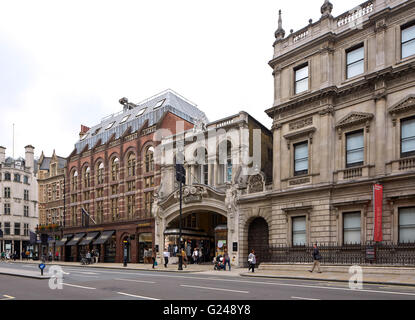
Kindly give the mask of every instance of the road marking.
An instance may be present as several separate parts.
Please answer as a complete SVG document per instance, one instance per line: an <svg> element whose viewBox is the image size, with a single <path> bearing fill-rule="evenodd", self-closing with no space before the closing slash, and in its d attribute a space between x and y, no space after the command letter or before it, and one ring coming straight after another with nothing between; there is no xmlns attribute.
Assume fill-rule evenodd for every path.
<svg viewBox="0 0 415 320"><path fill-rule="evenodd" d="M134 297L142 299L151 300L159 300L159 299L147 297L135 295L130 294L121 292L117 292L118 294L127 296Z"/></svg>
<svg viewBox="0 0 415 320"><path fill-rule="evenodd" d="M80 277L93 278L99 278L99 276L87 275L73 274L72 276L76 277Z"/></svg>
<svg viewBox="0 0 415 320"><path fill-rule="evenodd" d="M224 291L233 292L249 294L249 292L247 291L243 291L227 289L218 288L206 287L197 286L183 285L179 285L182 287L187 287L192 288L203 289L219 291Z"/></svg>
<svg viewBox="0 0 415 320"><path fill-rule="evenodd" d="M8 300L15 299L15 297L7 295L3 295L3 297L7 297L4 299L0 299L1 300Z"/></svg>
<svg viewBox="0 0 415 320"><path fill-rule="evenodd" d="M87 287L76 285L65 283L62 284L73 287L87 289L91 290L95 290L97 288Z"/></svg>
<svg viewBox="0 0 415 320"><path fill-rule="evenodd" d="M295 296L291 297L291 299L306 300L321 300L319 299L309 298L297 297L293 297Z"/></svg>
<svg viewBox="0 0 415 320"><path fill-rule="evenodd" d="M96 275L99 273L89 272L76 272L78 273L92 275Z"/></svg>
<svg viewBox="0 0 415 320"><path fill-rule="evenodd" d="M129 279L125 279L117 278L113 280L125 281L136 282L141 283L156 284L156 282L148 281L139 280Z"/></svg>

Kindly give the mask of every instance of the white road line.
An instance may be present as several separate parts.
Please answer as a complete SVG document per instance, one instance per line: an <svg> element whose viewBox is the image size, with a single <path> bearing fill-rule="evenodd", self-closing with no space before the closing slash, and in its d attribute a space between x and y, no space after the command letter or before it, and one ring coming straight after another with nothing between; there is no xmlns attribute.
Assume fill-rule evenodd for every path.
<svg viewBox="0 0 415 320"><path fill-rule="evenodd" d="M130 294L121 292L117 292L118 294L128 296L142 299L151 300L159 300L159 299L147 297L135 295Z"/></svg>
<svg viewBox="0 0 415 320"><path fill-rule="evenodd" d="M99 278L99 276L87 275L76 274L72 274L73 277L79 277L94 278Z"/></svg>
<svg viewBox="0 0 415 320"><path fill-rule="evenodd" d="M203 289L219 291L224 291L233 292L249 294L249 292L247 291L243 291L227 289L217 288L205 287L197 286L183 285L179 285L182 287L187 287L192 288Z"/></svg>
<svg viewBox="0 0 415 320"><path fill-rule="evenodd" d="M76 273L85 274L92 275L96 275L99 273L89 272L78 272Z"/></svg>
<svg viewBox="0 0 415 320"><path fill-rule="evenodd" d="M137 280L131 279L123 279L117 278L113 280L125 281L136 282L141 283L156 284L156 282L148 281Z"/></svg>
<svg viewBox="0 0 415 320"><path fill-rule="evenodd" d="M0 299L1 300L8 300L15 299L15 297L7 295L3 295L3 297L7 297L4 299Z"/></svg>
<svg viewBox="0 0 415 320"><path fill-rule="evenodd" d="M291 299L306 300L321 300L319 299L309 298L297 297L293 297L295 296L291 297Z"/></svg>
<svg viewBox="0 0 415 320"><path fill-rule="evenodd" d="M62 284L73 287L87 289L91 290L95 290L97 288L87 287L76 285L65 283Z"/></svg>

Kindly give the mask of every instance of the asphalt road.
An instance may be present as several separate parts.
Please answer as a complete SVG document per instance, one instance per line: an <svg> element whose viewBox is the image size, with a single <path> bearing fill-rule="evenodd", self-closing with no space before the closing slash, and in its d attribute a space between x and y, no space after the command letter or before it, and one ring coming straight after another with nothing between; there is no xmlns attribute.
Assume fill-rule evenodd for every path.
<svg viewBox="0 0 415 320"><path fill-rule="evenodd" d="M63 289L57 289L53 290L49 288L49 280L42 280L4 275L0 275L0 300L129 300L238 300L242 301L255 300L415 300L415 287L386 286L378 285L364 285L363 290L350 290L347 283L321 282L301 280L288 280L231 276L221 273L204 272L180 274L176 273L106 269L70 267L62 267L64 273L63 278ZM38 265L13 263L13 264L0 263L0 267L27 270L38 270ZM49 271L47 266L45 273Z"/></svg>

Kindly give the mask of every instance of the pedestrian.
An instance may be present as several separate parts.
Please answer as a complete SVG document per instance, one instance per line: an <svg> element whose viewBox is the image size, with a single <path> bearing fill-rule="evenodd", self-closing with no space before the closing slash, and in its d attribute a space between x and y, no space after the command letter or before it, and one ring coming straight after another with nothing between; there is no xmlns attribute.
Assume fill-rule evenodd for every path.
<svg viewBox="0 0 415 320"><path fill-rule="evenodd" d="M18 257L18 255L16 251L15 251L13 255L13 259L15 262Z"/></svg>
<svg viewBox="0 0 415 320"><path fill-rule="evenodd" d="M251 268L253 273L254 273L254 271L256 263L256 259L255 252L252 248L250 255L249 253L248 260L249 266L248 270L249 272Z"/></svg>
<svg viewBox="0 0 415 320"><path fill-rule="evenodd" d="M186 269L187 267L187 255L185 250L183 249L185 248L182 248L181 253L183 263L185 267Z"/></svg>
<svg viewBox="0 0 415 320"><path fill-rule="evenodd" d="M169 261L170 253L166 247L165 250L163 254L165 263L164 264L164 265L166 269Z"/></svg>
<svg viewBox="0 0 415 320"><path fill-rule="evenodd" d="M224 257L224 269L226 272L226 265L229 265L229 271L231 271L230 257L227 251L228 250L225 250Z"/></svg>
<svg viewBox="0 0 415 320"><path fill-rule="evenodd" d="M152 263L153 263L152 267L154 270L155 266L157 266L156 257L156 253L154 249L152 251Z"/></svg>
<svg viewBox="0 0 415 320"><path fill-rule="evenodd" d="M192 255L193 261L194 264L198 264L198 259L199 253L197 248L195 248Z"/></svg>
<svg viewBox="0 0 415 320"><path fill-rule="evenodd" d="M192 249L190 244L188 243L187 242L186 250L187 260L190 261L191 261L192 255Z"/></svg>
<svg viewBox="0 0 415 320"><path fill-rule="evenodd" d="M96 250L95 251L95 260L97 264L99 262L99 258L100 254L98 249Z"/></svg>
<svg viewBox="0 0 415 320"><path fill-rule="evenodd" d="M58 261L59 261L59 251L56 251L55 256L55 260Z"/></svg>
<svg viewBox="0 0 415 320"><path fill-rule="evenodd" d="M308 271L312 273L314 271L315 267L317 267L317 271L318 273L322 273L320 269L320 261L322 258L317 247L317 244L314 244L313 248L314 247L312 255L313 259L313 269Z"/></svg>
<svg viewBox="0 0 415 320"><path fill-rule="evenodd" d="M91 254L89 250L86 255L87 263L90 264L91 264Z"/></svg>
<svg viewBox="0 0 415 320"><path fill-rule="evenodd" d="M48 256L48 260L51 261L52 261L52 253L53 252L49 251Z"/></svg>
<svg viewBox="0 0 415 320"><path fill-rule="evenodd" d="M1 254L1 261L5 261L6 257L6 255L4 251L2 251Z"/></svg>

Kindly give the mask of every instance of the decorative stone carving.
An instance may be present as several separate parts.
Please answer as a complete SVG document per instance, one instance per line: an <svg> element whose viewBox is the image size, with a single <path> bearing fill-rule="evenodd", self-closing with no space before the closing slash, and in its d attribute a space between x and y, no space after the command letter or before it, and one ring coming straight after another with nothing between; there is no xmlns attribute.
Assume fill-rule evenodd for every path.
<svg viewBox="0 0 415 320"><path fill-rule="evenodd" d="M300 129L313 124L313 118L311 117L307 117L309 118L306 118L290 123L289 126L290 131Z"/></svg>
<svg viewBox="0 0 415 320"><path fill-rule="evenodd" d="M232 234L235 230L235 216L237 213L237 209L238 211L237 205L239 197L239 195L238 191L236 187L232 185L226 190L226 194L225 203L228 213L228 229Z"/></svg>
<svg viewBox="0 0 415 320"><path fill-rule="evenodd" d="M411 94L404 99L399 102L391 107L388 110L392 117L393 125L396 126L397 116L399 114L404 113L410 111L414 111L415 113L415 94Z"/></svg>
<svg viewBox="0 0 415 320"><path fill-rule="evenodd" d="M287 142L287 148L290 149L291 145L291 141L301 137L308 136L308 137L310 144L312 144L313 136L317 129L315 127L311 127L300 131L291 133L284 136Z"/></svg>
<svg viewBox="0 0 415 320"><path fill-rule="evenodd" d="M185 186L182 191L182 195L183 203L185 204L197 202L202 202L203 199L203 195L207 193L207 192L204 187L200 186ZM176 191L175 198L178 199L180 198L180 191Z"/></svg>
<svg viewBox="0 0 415 320"><path fill-rule="evenodd" d="M263 173L259 173L256 175L250 176L248 180L248 193L254 193L263 192L265 189L265 178Z"/></svg>
<svg viewBox="0 0 415 320"><path fill-rule="evenodd" d="M299 185L303 184L310 183L310 179L308 176L307 178L303 178L295 180L292 180L289 182L290 186L295 185Z"/></svg>
<svg viewBox="0 0 415 320"><path fill-rule="evenodd" d="M346 116L341 119L336 125L336 129L337 129L339 135L339 139L341 139L342 133L344 129L345 128L353 126L360 124L364 124L366 129L366 132L369 132L370 125L370 121L374 118L374 115L370 113L355 112L351 112Z"/></svg>

